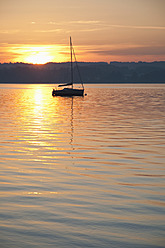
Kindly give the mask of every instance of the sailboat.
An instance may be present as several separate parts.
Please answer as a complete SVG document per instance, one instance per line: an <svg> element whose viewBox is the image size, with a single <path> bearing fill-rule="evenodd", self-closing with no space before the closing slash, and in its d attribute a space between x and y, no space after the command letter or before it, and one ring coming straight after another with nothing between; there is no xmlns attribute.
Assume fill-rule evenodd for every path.
<svg viewBox="0 0 165 248"><path fill-rule="evenodd" d="M65 84L61 84L57 86L60 87L65 87L62 89L53 89L52 94L52 96L83 96L84 94L84 89L83 82L82 82L80 73L76 59L75 53L74 50L72 43L72 40L70 36L70 49L71 61L70 63L71 67L70 65L71 75L71 82ZM73 56L74 56L78 72L81 82L82 87L81 89L77 89L73 87L74 83L73 82ZM70 86L71 87L66 87L66 86Z"/></svg>

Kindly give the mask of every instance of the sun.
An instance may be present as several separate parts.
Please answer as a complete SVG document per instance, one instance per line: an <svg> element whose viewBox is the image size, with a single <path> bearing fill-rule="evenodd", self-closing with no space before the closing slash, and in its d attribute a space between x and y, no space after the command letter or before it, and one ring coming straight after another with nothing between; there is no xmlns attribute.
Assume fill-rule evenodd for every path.
<svg viewBox="0 0 165 248"><path fill-rule="evenodd" d="M15 45L8 48L8 52L14 57L12 60L12 62L17 63L15 62L20 62L34 64L45 64L49 62L67 62L69 59L68 47L65 45L61 45L60 44L56 45Z"/></svg>
<svg viewBox="0 0 165 248"><path fill-rule="evenodd" d="M59 47L57 50L57 47L50 45L24 45L17 47L12 48L11 52L19 55L15 57L14 62L20 62L34 64L44 64L50 62L57 61L61 61L61 57L59 51Z"/></svg>
<svg viewBox="0 0 165 248"><path fill-rule="evenodd" d="M34 46L36 47L30 47L28 53L25 55L24 60L26 63L39 64L44 64L53 60L54 57L51 54L51 52L49 48L48 47L44 47L40 46L38 47Z"/></svg>
<svg viewBox="0 0 165 248"><path fill-rule="evenodd" d="M53 60L53 56L48 53L50 52L44 52L40 51L42 52L35 52L30 55L29 56L25 58L25 62L27 63L38 64L44 64L49 62Z"/></svg>

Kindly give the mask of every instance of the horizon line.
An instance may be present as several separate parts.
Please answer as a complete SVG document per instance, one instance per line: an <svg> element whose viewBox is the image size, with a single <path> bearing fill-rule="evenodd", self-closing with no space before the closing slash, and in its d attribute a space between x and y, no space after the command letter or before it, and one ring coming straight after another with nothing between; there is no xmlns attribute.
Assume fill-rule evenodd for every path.
<svg viewBox="0 0 165 248"><path fill-rule="evenodd" d="M161 60L145 61L140 60L138 61L119 61L113 60L115 61L106 62L108 61L80 61L76 63L104 63L108 64L113 63L150 63L161 62L165 62L165 60ZM56 62L55 62L49 61L51 62L41 63L35 63L19 62L0 62L1 66L3 64L19 64L34 65L40 65L55 64L65 64L70 63L70 61ZM75 63L77 62L72 62Z"/></svg>

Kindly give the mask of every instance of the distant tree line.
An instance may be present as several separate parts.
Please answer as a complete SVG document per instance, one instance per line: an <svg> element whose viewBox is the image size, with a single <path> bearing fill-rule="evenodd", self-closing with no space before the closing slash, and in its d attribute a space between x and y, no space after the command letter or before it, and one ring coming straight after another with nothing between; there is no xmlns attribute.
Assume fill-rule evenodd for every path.
<svg viewBox="0 0 165 248"><path fill-rule="evenodd" d="M83 82L92 83L165 83L165 60L160 62L150 62L152 63L144 62L112 62L108 63L104 62L93 63L83 62L78 63L79 68ZM66 82L70 81L70 67L69 63L48 63L44 65L37 65L21 63L5 63L0 65L0 83L55 83ZM73 67L75 68L74 73L74 82L80 82L80 78L76 69L76 65L74 62Z"/></svg>

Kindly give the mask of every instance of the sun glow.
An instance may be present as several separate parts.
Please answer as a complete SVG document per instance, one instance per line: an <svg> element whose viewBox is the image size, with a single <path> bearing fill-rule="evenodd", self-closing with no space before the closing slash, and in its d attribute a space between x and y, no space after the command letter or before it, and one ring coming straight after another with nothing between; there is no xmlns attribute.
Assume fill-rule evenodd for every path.
<svg viewBox="0 0 165 248"><path fill-rule="evenodd" d="M49 52L40 51L38 52L34 52L29 56L25 58L25 60L27 63L38 64L44 64L48 62L53 61L54 56L53 58L52 54L51 56Z"/></svg>
<svg viewBox="0 0 165 248"><path fill-rule="evenodd" d="M19 62L37 64L44 64L50 62L64 62L68 61L69 55L67 50L69 49L65 46L59 45L22 45L20 46L13 46L8 48L8 53L13 54L14 58L13 57L12 62Z"/></svg>

